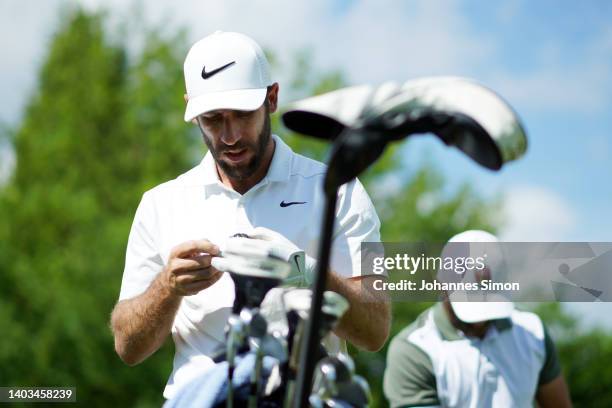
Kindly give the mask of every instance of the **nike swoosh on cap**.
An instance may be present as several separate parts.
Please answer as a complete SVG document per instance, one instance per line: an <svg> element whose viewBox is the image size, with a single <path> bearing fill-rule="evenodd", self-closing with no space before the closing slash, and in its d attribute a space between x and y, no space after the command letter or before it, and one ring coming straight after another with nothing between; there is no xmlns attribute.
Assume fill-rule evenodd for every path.
<svg viewBox="0 0 612 408"><path fill-rule="evenodd" d="M307 202L285 202L284 200L280 202L280 207L287 207L293 205L300 204L304 204Z"/></svg>
<svg viewBox="0 0 612 408"><path fill-rule="evenodd" d="M301 271L299 267L299 263L298 261L299 255L295 254L297 255L294 255L294 260L296 264L296 268L297 268L299 273L301 273Z"/></svg>
<svg viewBox="0 0 612 408"><path fill-rule="evenodd" d="M202 73L202 77L205 81L206 80L210 78L220 72L226 69L232 65L236 63L233 61L213 70L206 73L205 66L203 66Z"/></svg>

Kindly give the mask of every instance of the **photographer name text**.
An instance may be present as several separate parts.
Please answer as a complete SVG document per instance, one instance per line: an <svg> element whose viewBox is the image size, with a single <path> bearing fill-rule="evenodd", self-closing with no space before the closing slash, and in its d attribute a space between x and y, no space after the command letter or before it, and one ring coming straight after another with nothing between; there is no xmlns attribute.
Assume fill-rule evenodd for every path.
<svg viewBox="0 0 612 408"><path fill-rule="evenodd" d="M479 282L457 282L421 281L419 286L418 282L407 280L401 280L397 282L388 282L382 279L378 279L373 281L373 288L378 291L520 291L520 284L517 282L494 282L490 280L483 280Z"/></svg>

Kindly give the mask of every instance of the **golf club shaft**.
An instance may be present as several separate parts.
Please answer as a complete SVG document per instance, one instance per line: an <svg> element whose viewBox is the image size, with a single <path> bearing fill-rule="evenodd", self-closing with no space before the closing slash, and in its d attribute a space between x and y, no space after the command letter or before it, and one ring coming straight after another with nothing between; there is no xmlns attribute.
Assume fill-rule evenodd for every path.
<svg viewBox="0 0 612 408"><path fill-rule="evenodd" d="M232 382L233 376L233 366L229 365L228 366L228 393L227 397L226 406L228 408L233 408L233 386Z"/></svg>
<svg viewBox="0 0 612 408"><path fill-rule="evenodd" d="M313 372L316 364L315 358L320 340L319 337L319 325L322 315L323 294L325 290L327 277L327 272L329 264L337 198L338 188L326 190L326 206L322 229L321 240L319 243L319 257L316 272L314 278L310 311L306 324L305 335L301 342L300 353L300 369L297 376L295 397L293 403L294 408L299 408L308 406L308 400L311 390Z"/></svg>
<svg viewBox="0 0 612 408"><path fill-rule="evenodd" d="M299 367L300 349L301 341L304 336L304 328L305 322L300 320L296 327L294 336L293 337L292 351L289 357L287 372L289 376L289 379L287 385L283 408L290 408L295 394L295 375Z"/></svg>
<svg viewBox="0 0 612 408"><path fill-rule="evenodd" d="M227 345L227 349L226 354L227 354L228 370L228 391L226 405L227 408L233 408L233 377L235 358L236 351L238 347L237 342L237 338L239 335L236 331L236 326L230 323L230 327ZM239 317L234 315L233 318L236 319Z"/></svg>
<svg viewBox="0 0 612 408"><path fill-rule="evenodd" d="M258 348L255 355L255 364L253 372L251 374L251 379L249 401L249 408L256 408L259 394L260 390L262 361L263 357L260 346Z"/></svg>
<svg viewBox="0 0 612 408"><path fill-rule="evenodd" d="M284 400L283 408L290 408L293 398L295 390L295 381L293 380L288 380L287 383L286 388L286 392Z"/></svg>

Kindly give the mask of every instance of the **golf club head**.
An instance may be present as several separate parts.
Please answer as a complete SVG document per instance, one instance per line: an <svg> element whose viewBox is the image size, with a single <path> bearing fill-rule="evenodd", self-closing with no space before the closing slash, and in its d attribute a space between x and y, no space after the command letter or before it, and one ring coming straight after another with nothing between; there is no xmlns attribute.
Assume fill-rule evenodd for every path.
<svg viewBox="0 0 612 408"><path fill-rule="evenodd" d="M285 310L288 327L288 332L287 339L289 346L290 356L289 365L292 371L298 370L300 344L301 344L306 322L308 318L310 308L311 294L310 289L293 289L283 293L283 302Z"/></svg>
<svg viewBox="0 0 612 408"><path fill-rule="evenodd" d="M311 395L309 398L309 405L313 408L356 408L348 403L339 399L323 399L317 395Z"/></svg>
<svg viewBox="0 0 612 408"><path fill-rule="evenodd" d="M230 365L232 365L240 347L240 345L244 343L246 329L245 325L243 321L239 316L235 315L231 315L228 320L228 333L226 343L226 358Z"/></svg>
<svg viewBox="0 0 612 408"><path fill-rule="evenodd" d="M317 365L315 371L312 393L318 395L323 399L336 398L344 399L349 397L346 395L341 395L341 390L353 391L358 390L349 387L352 382L354 374L354 363L349 357L340 353L339 355L326 357L320 360Z"/></svg>
<svg viewBox="0 0 612 408"><path fill-rule="evenodd" d="M446 145L454 146L481 165L492 170L498 170L507 162L517 159L526 151L527 143L526 133L518 117L509 105L493 92L471 80L455 77L429 77L408 81L403 84L390 82L377 86L367 85L347 88L295 102L282 116L285 126L294 131L310 136L334 141L330 161L330 169L334 165L340 167L345 175L345 182L355 177L379 157L387 143L420 133L433 133L442 139Z"/></svg>
<svg viewBox="0 0 612 408"><path fill-rule="evenodd" d="M352 86L297 101L291 104L288 109L282 115L282 121L286 127L296 132L316 138L328 140L334 140L347 128L355 128L359 126L363 112L368 110L372 107L382 103L389 98L397 94L399 85L394 82L388 82L379 86L367 85Z"/></svg>
<svg viewBox="0 0 612 408"><path fill-rule="evenodd" d="M321 337L325 336L335 325L348 309L349 305L348 301L342 296L335 292L331 291L325 291L323 295L323 304L322 308L323 316L323 321L321 327ZM308 317L310 310L312 295L311 289L294 289L284 293L283 297L286 310L289 312L294 311L301 319L305 321Z"/></svg>
<svg viewBox="0 0 612 408"><path fill-rule="evenodd" d="M324 316L328 318L331 324L330 331L334 324L345 314L349 307L349 302L341 295L333 291L325 291L324 296L322 310Z"/></svg>
<svg viewBox="0 0 612 408"><path fill-rule="evenodd" d="M301 288L299 289L295 289L289 290L283 293L283 302L285 306L286 312L294 311L301 319L306 320L310 309L312 294L311 289Z"/></svg>
<svg viewBox="0 0 612 408"><path fill-rule="evenodd" d="M274 287L266 295L260 307L260 313L266 320L268 324L268 333L278 332L285 337L289 335L289 324L287 320L287 316L283 301L283 293L290 289L282 287Z"/></svg>
<svg viewBox="0 0 612 408"><path fill-rule="evenodd" d="M273 288L280 285L285 278L289 275L291 267L290 264L284 261L272 258L248 258L240 256L228 256L226 257L216 257L212 259L211 265L221 271L228 272L234 281L235 291L235 298L232 312L238 314L242 308L258 308L261 304L268 292Z"/></svg>
<svg viewBox="0 0 612 408"><path fill-rule="evenodd" d="M453 77L433 77L409 81L402 85L397 94L363 112L362 118L364 127L376 132L383 132L391 139L400 139L414 133L434 133L447 145L456 147L479 164L491 170L498 170L506 163L517 159L525 153L527 146L526 133L518 117L509 105L499 96L489 89L469 79Z"/></svg>
<svg viewBox="0 0 612 408"><path fill-rule="evenodd" d="M353 362L343 358L338 358L344 354L340 354L337 356L326 357L319 362L317 371L329 382L332 382L336 384L343 383L347 383L351 381L354 371L354 364Z"/></svg>
<svg viewBox="0 0 612 408"><path fill-rule="evenodd" d="M262 340L260 345L263 355L272 357L279 361L282 364L288 360L288 351L286 339L279 333L276 332L267 334Z"/></svg>
<svg viewBox="0 0 612 408"><path fill-rule="evenodd" d="M218 345L211 355L211 357L216 364L224 361L232 362L236 355L239 355L249 350L244 340L247 329L244 319L240 316L232 313L229 317L226 323L225 332L226 342Z"/></svg>
<svg viewBox="0 0 612 408"><path fill-rule="evenodd" d="M325 192L334 193L336 187L350 181L376 161L383 152L387 142L385 135L380 133L370 132L360 126L362 114L372 106L382 103L397 92L397 84L390 82L379 86L365 85L348 87L320 95L300 100L290 105L289 109L281 116L285 126L293 131L320 139L333 140L325 183Z"/></svg>
<svg viewBox="0 0 612 408"><path fill-rule="evenodd" d="M287 291L283 293L283 302L286 312L288 328L288 333L287 340L289 347L290 356L289 365L292 370L297 370L301 344L306 322L309 317L312 297L312 292L310 289L298 288ZM324 308L327 304L327 313L323 313L324 324L320 326L320 338L324 337L329 331L330 321L336 322L335 318L331 317L340 312L341 305L336 305L336 303L340 303L335 296L331 296L332 301L327 303L325 299L331 297L324 294ZM319 344L318 353L312 357L318 360L328 355L323 345Z"/></svg>
<svg viewBox="0 0 612 408"><path fill-rule="evenodd" d="M255 310L243 309L240 314L241 319L243 319L247 328L247 331L249 338L256 339L259 341L264 338L267 333L268 324L266 320L259 312Z"/></svg>
<svg viewBox="0 0 612 408"><path fill-rule="evenodd" d="M370 388L366 380L362 377L358 375L354 375L351 381L347 383L338 384L338 392L336 398L349 403L352 407L367 407L371 400L371 393Z"/></svg>

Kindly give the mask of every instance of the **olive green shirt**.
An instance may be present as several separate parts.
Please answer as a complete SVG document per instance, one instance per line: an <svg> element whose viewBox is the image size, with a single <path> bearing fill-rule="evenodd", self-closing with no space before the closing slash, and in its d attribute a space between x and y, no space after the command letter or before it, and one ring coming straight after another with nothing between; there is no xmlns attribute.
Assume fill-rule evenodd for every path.
<svg viewBox="0 0 612 408"><path fill-rule="evenodd" d="M542 322L535 314L517 311L509 318L494 321L483 339L468 338L451 324L440 302L422 313L415 322L396 335L391 342L387 356L387 365L384 377L384 392L392 407L437 406L532 406L538 386L549 382L560 376L560 366L554 344Z"/></svg>

